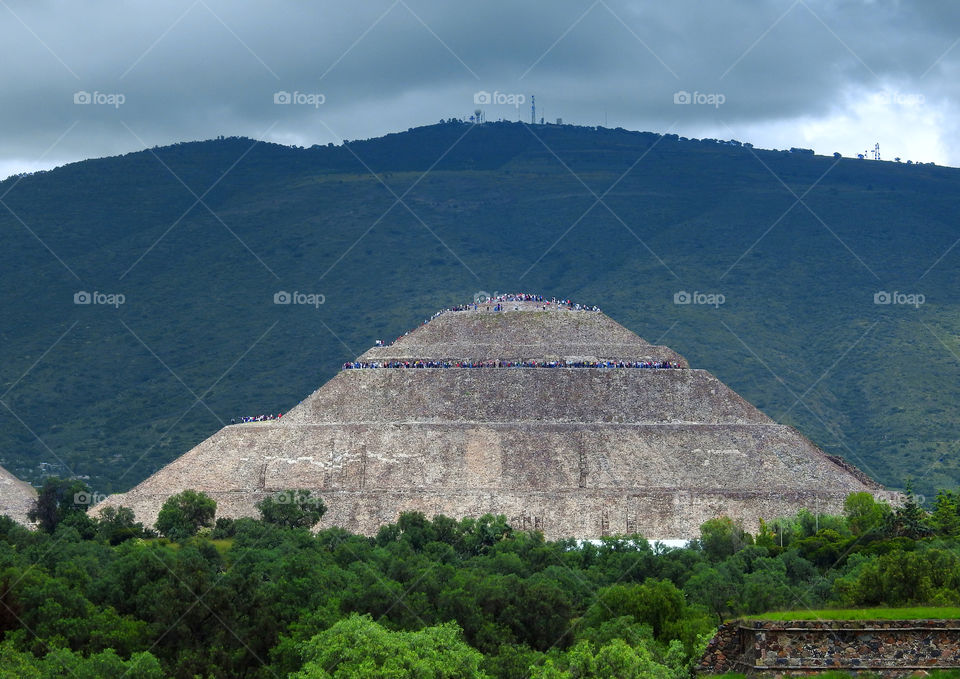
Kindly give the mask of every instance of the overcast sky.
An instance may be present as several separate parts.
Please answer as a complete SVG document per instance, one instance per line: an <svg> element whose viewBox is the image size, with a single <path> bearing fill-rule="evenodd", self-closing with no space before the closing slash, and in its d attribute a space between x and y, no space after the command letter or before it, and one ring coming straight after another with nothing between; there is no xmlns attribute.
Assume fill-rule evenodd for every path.
<svg viewBox="0 0 960 679"><path fill-rule="evenodd" d="M879 143L882 157L960 166L960 3L956 0L746 0L665 0L659 3L618 0L485 0L473 3L448 0L352 0L348 2L185 0L142 2L0 0L0 142L0 175L51 167L74 160L117 154L180 141L234 134L304 146L376 136L474 112L476 92L489 92L493 101L482 106L487 119L530 120L530 96L536 95L538 117L565 122L748 141L765 148L810 147L818 153L853 156Z"/></svg>

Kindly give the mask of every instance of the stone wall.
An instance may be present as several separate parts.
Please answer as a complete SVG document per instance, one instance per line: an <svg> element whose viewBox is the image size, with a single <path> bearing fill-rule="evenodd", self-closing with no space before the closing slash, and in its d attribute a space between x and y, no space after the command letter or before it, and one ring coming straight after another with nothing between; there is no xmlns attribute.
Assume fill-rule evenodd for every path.
<svg viewBox="0 0 960 679"><path fill-rule="evenodd" d="M739 663L742 653L740 645L741 640L740 621L735 621L722 624L718 629L715 635L708 644L697 670L702 673L719 674L739 670Z"/></svg>
<svg viewBox="0 0 960 679"><path fill-rule="evenodd" d="M343 371L283 417L283 423L374 422L539 422L603 423L775 424L770 419L705 370L534 368L495 369L363 369Z"/></svg>
<svg viewBox="0 0 960 679"><path fill-rule="evenodd" d="M405 511L421 511L429 517L440 513L457 518L504 513L517 528L541 529L548 538L593 538L605 535L639 532L649 539L696 538L701 522L722 515L737 517L748 531L756 532L760 520L794 514L801 506L816 512L839 513L848 492L870 490L851 476L836 473L836 467L795 431L782 425L627 425L552 423L418 423L414 422L298 424L285 420L228 426L125 495L112 496L103 506L125 505L134 509L139 520L151 525L165 497L188 488L208 493L218 501L218 516L256 515L253 504L267 494L291 488L308 488L323 498L329 509L323 523L371 535Z"/></svg>
<svg viewBox="0 0 960 679"><path fill-rule="evenodd" d="M815 620L811 621L736 621L722 625L708 647L699 667L701 673L743 672L750 675L771 676L808 675L828 671L869 672L891 677L905 676L920 670L960 668L960 620L880 620L846 621Z"/></svg>
<svg viewBox="0 0 960 679"><path fill-rule="evenodd" d="M469 311L445 313L388 346L371 348L359 358L363 361L415 360L521 360L590 359L675 361L687 368L687 360L669 348L650 344L602 313L560 310L534 311L540 305L522 302L506 304L505 312ZM517 313L510 311L515 304L528 311Z"/></svg>
<svg viewBox="0 0 960 679"><path fill-rule="evenodd" d="M540 530L549 538L589 538L635 532L651 539L696 538L701 522L722 515L731 516L755 533L760 520L795 514L801 507L820 512L838 512L849 492L876 490L875 484L840 467L794 429L778 425L704 369L485 368L344 370L277 421L229 425L123 495L113 495L92 511L119 504L133 508L138 520L152 525L165 498L188 488L207 493L218 501L218 516L254 516L256 501L272 493L293 488L309 489L324 499L329 509L322 524L371 535L407 510L459 518L502 513L518 528ZM444 313L388 347L371 349L362 360L407 356L414 359L606 356L630 360L661 351L600 312L527 311Z"/></svg>
<svg viewBox="0 0 960 679"><path fill-rule="evenodd" d="M0 466L0 514L9 516L19 523L26 525L32 525L27 518L27 513L32 507L38 494L33 487L17 478Z"/></svg>

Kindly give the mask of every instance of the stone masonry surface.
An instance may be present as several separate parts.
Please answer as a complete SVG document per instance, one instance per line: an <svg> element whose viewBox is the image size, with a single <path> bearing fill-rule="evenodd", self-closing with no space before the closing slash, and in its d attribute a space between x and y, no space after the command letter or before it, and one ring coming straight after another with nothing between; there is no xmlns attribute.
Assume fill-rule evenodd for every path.
<svg viewBox="0 0 960 679"><path fill-rule="evenodd" d="M909 675L918 670L960 668L960 620L879 620L845 621L818 620L814 621L734 621L722 625L708 646L699 666L699 672L714 674L736 672L769 677L810 674L834 670L874 673L892 677Z"/></svg>
<svg viewBox="0 0 960 679"><path fill-rule="evenodd" d="M357 360L664 360L680 362L684 369L495 368L479 369L343 370L279 420L229 425L124 494L112 496L96 507L127 505L147 524L153 524L164 499L187 488L205 492L218 501L218 516L256 516L255 503L270 494L293 488L311 489L329 508L319 527L338 526L368 535L406 510L461 518L489 513L506 515L516 528L542 530L547 538L588 538L637 532L650 539L693 538L702 522L718 515L730 515L755 532L760 520L792 514L802 507L821 512L839 512L848 493L881 489L852 465L830 458L795 430L773 421L705 370L691 369L679 353L650 344L599 311L542 310L533 303L505 303L506 311L446 311L390 345L373 347Z"/></svg>
<svg viewBox="0 0 960 679"><path fill-rule="evenodd" d="M27 515L37 496L36 490L30 485L14 476L4 468L0 466L0 514L9 516L21 524L30 525Z"/></svg>

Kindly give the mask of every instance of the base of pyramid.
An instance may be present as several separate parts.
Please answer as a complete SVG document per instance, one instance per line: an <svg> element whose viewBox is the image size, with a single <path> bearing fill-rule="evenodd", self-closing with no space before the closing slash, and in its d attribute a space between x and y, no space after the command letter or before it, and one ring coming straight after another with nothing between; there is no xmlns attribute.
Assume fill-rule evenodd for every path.
<svg viewBox="0 0 960 679"><path fill-rule="evenodd" d="M359 534L374 535L380 526L396 522L401 512L421 512L429 518L441 514L457 519L502 513L514 529L542 531L547 539L594 539L605 536L637 533L650 540L692 539L698 536L700 525L707 520L722 516L736 517L746 531L756 533L762 520L793 516L801 507L815 513L841 514L847 493L838 491L765 490L732 492L720 489L647 488L630 492L594 489L576 489L545 492L492 492L488 490L380 489L373 491L328 490L320 492L328 510L317 528L339 527ZM280 491L280 489L248 492L206 492L217 501L217 517L256 517L255 503ZM132 506L139 520L152 522L168 495L139 493L135 498L113 495L108 504Z"/></svg>

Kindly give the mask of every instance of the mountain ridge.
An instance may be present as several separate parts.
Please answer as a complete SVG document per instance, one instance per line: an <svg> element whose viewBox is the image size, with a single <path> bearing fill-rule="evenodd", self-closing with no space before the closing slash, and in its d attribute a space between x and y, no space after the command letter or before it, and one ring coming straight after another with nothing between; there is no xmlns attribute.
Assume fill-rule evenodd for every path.
<svg viewBox="0 0 960 679"><path fill-rule="evenodd" d="M0 409L0 464L34 483L51 471L87 477L97 493L130 487L237 416L285 410L378 337L395 337L417 320L482 290L539 289L602 304L609 315L655 344L669 344L766 411L890 486L901 487L907 476L920 477L917 492L958 485L960 448L950 414L958 394L956 279L956 169L794 154L659 137L655 134L574 127L444 123L344 147L300 149L230 139L189 143L77 164L0 183L8 210L0 212L0 281L7 320L0 335L8 359L0 374L8 409ZM278 290L324 293L326 303L316 308L272 304ZM921 307L873 304L878 291L924 293ZM72 304L79 291L125 294L120 307ZM673 304L681 291L724 294L723 305Z"/></svg>

